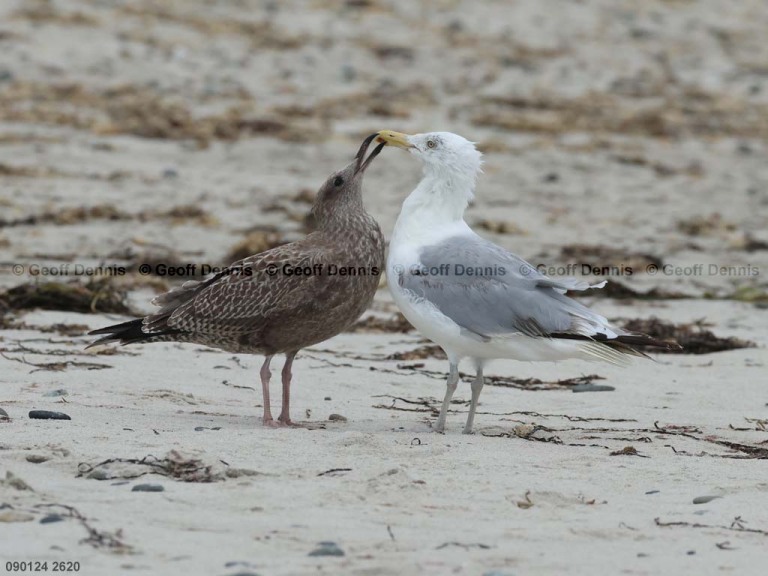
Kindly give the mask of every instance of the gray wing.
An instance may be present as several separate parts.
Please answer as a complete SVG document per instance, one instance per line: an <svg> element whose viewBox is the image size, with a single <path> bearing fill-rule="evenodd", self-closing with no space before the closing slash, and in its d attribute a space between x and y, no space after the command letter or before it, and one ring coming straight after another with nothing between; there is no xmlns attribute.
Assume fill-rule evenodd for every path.
<svg viewBox="0 0 768 576"><path fill-rule="evenodd" d="M615 329L609 326L606 319L564 295L566 290L583 290L591 286L587 283L572 279L557 281L540 273L526 261L496 245L479 237L456 236L421 250L418 265L399 273L398 283L416 299L428 301L470 334L485 340L497 336L520 334L531 336L549 336L555 334L571 334L585 336L600 334L615 336Z"/></svg>

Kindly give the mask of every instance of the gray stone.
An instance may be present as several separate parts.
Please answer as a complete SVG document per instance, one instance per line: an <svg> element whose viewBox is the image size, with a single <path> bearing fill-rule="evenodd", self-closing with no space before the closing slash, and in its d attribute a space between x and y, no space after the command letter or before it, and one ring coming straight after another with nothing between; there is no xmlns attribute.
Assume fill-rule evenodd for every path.
<svg viewBox="0 0 768 576"><path fill-rule="evenodd" d="M145 483L147 484L138 484L133 487L131 491L134 492L164 492L164 486L157 484L151 484Z"/></svg>
<svg viewBox="0 0 768 576"><path fill-rule="evenodd" d="M29 419L42 419L65 420L71 420L71 417L68 415L60 412L56 412L44 410L33 410L29 412Z"/></svg>
<svg viewBox="0 0 768 576"><path fill-rule="evenodd" d="M612 386L606 385L600 385L588 383L589 384L579 384L571 388L572 392L576 393L589 392L600 392L613 391L616 389Z"/></svg>
<svg viewBox="0 0 768 576"><path fill-rule="evenodd" d="M344 552L335 542L329 541L324 541L319 543L319 547L309 553L308 556L312 557L331 556L337 556L335 557L345 556Z"/></svg>
<svg viewBox="0 0 768 576"><path fill-rule="evenodd" d="M101 468L94 468L89 474L88 472L87 478L98 480L106 480L113 479L109 471L105 469Z"/></svg>
<svg viewBox="0 0 768 576"><path fill-rule="evenodd" d="M50 457L45 455L39 454L30 454L26 456L26 461L37 464L45 462L51 459Z"/></svg>
<svg viewBox="0 0 768 576"><path fill-rule="evenodd" d="M709 495L705 496L695 497L692 502L694 504L704 504L716 499L721 498L721 496L713 495Z"/></svg>

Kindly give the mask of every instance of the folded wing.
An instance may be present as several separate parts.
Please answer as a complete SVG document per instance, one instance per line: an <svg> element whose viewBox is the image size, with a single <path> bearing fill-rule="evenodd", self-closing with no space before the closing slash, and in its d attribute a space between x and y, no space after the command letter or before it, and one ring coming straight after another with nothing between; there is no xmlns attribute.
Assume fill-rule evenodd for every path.
<svg viewBox="0 0 768 576"><path fill-rule="evenodd" d="M418 265L401 273L397 281L414 299L428 302L462 328L465 335L485 341L519 335L537 338L553 338L585 341L591 348L590 353L615 362L620 354L643 355L630 346L637 345L679 349L679 345L623 330L610 324L607 319L565 295L566 291L602 288L606 281L593 285L575 278L552 279L540 273L525 260L478 236L461 235L421 249Z"/></svg>

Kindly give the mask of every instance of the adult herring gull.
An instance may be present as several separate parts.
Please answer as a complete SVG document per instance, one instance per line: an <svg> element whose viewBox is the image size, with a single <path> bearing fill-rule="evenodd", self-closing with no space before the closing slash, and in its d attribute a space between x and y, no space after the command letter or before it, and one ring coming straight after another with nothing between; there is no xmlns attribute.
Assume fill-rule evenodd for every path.
<svg viewBox="0 0 768 576"><path fill-rule="evenodd" d="M376 133L363 142L354 161L345 168L332 174L320 188L312 209L317 229L300 240L237 261L226 270L204 281L190 281L175 289L156 297L152 302L161 308L146 317L96 330L89 334L104 335L90 346L113 341L123 344L171 341L197 343L235 353L262 354L266 357L260 371L263 394L263 425L268 426L288 426L293 424L290 417L291 365L298 351L337 335L350 325L368 308L374 297L384 265L384 240L378 224L364 209L361 190L365 170L385 145L380 143L366 160L365 154ZM287 356L282 371L282 409L277 421L273 420L269 398L270 363L274 355L283 353Z"/></svg>
<svg viewBox="0 0 768 576"><path fill-rule="evenodd" d="M411 135L381 130L378 140L407 150L423 162L423 178L404 202L390 241L387 268L388 285L395 301L404 315L421 333L441 346L447 354L450 365L446 392L435 429L444 432L447 411L459 379L458 363L468 356L475 363L476 377L471 386L471 401L464 433L471 433L478 400L484 383L483 366L489 359L504 358L528 361L553 361L568 358L598 359L615 363L625 363L627 356L645 356L631 345L650 345L671 349L680 347L673 343L659 341L645 335L630 333L610 324L605 318L565 295L566 291L603 287L605 282L593 285L572 278L552 279L540 273L523 259L480 237L464 221L463 214L473 195L482 155L471 142L453 133L439 132Z"/></svg>

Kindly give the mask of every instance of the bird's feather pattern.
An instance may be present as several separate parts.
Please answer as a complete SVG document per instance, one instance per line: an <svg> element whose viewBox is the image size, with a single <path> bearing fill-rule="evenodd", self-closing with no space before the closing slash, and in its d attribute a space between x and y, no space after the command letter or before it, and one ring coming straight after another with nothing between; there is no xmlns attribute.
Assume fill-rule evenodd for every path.
<svg viewBox="0 0 768 576"><path fill-rule="evenodd" d="M548 336L559 333L567 334L615 336L606 319L577 302L563 295L566 290L573 289L583 290L591 287L588 283L573 279L553 280L537 271L531 264L498 246L475 235L451 237L437 244L420 248L418 265L402 272L398 282L416 298L427 300L462 328L483 338L521 334L534 337Z"/></svg>

